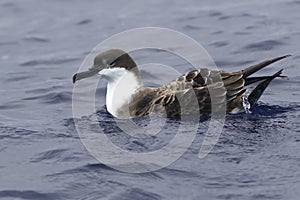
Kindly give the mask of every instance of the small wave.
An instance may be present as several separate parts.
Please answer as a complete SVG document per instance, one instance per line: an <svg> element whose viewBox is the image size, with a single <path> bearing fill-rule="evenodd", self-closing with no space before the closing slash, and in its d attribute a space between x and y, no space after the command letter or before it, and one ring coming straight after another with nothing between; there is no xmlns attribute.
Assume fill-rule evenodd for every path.
<svg viewBox="0 0 300 200"><path fill-rule="evenodd" d="M72 162L81 161L84 154L82 153L70 152L69 149L52 149L47 151L39 153L33 158L32 157L31 162L36 163L42 162L45 161L49 161L51 160L55 162Z"/></svg>
<svg viewBox="0 0 300 200"><path fill-rule="evenodd" d="M152 200L159 200L163 198L160 195L150 192L144 190L139 188L130 188L123 192L122 192L115 196L109 199L112 200L125 200L130 199L134 200L135 199Z"/></svg>
<svg viewBox="0 0 300 200"><path fill-rule="evenodd" d="M275 49L281 46L286 45L286 43L280 41L274 40L267 40L263 41L255 43L250 44L245 46L243 49L244 50L248 52L255 51L266 51Z"/></svg>
<svg viewBox="0 0 300 200"><path fill-rule="evenodd" d="M25 138L32 135L37 133L37 131L34 131L26 129L19 128L13 127L4 126L0 126L0 139L20 139Z"/></svg>
<svg viewBox="0 0 300 200"><path fill-rule="evenodd" d="M44 95L40 95L31 97L24 98L21 100L37 100L43 103L51 104L55 104L60 103L71 101L72 97L72 93L70 92L52 92L54 93L49 93Z"/></svg>
<svg viewBox="0 0 300 200"><path fill-rule="evenodd" d="M183 29L188 30L197 30L201 29L201 27L194 25L185 25L183 28Z"/></svg>
<svg viewBox="0 0 300 200"><path fill-rule="evenodd" d="M26 36L22 39L29 42L34 42L45 43L49 43L50 41L51 40L47 38L42 36L34 35L28 35L30 36Z"/></svg>
<svg viewBox="0 0 300 200"><path fill-rule="evenodd" d="M252 33L248 32L238 31L233 33L236 35L250 35Z"/></svg>
<svg viewBox="0 0 300 200"><path fill-rule="evenodd" d="M291 111L293 111L300 106L294 105L283 106L277 105L271 105L263 103L259 103L258 105L254 106L252 110L253 114L254 115L269 116L273 116L284 113Z"/></svg>
<svg viewBox="0 0 300 200"><path fill-rule="evenodd" d="M199 177L199 175L198 174L194 172L181 170L177 169L173 169L168 167L164 168L163 168L158 171L158 172L163 174L166 175L177 177L183 177L187 178L188 177L192 178Z"/></svg>
<svg viewBox="0 0 300 200"><path fill-rule="evenodd" d="M82 20L76 23L76 25L83 25L91 23L93 21L90 19L86 19Z"/></svg>
<svg viewBox="0 0 300 200"><path fill-rule="evenodd" d="M91 163L93 164L88 164L72 169L63 170L62 172L50 174L49 175L45 175L50 178L55 178L58 176L62 176L78 174L83 174L91 172L96 172L100 170L102 171L103 170L110 171L116 173L122 173L108 166L101 163Z"/></svg>
<svg viewBox="0 0 300 200"><path fill-rule="evenodd" d="M0 198L17 198L33 200L39 200L43 199L44 200L56 200L63 199L62 197L55 193L43 193L30 190L21 191L17 190L4 190L0 191Z"/></svg>
<svg viewBox="0 0 300 200"><path fill-rule="evenodd" d="M19 108L25 107L25 105L18 101L11 101L13 102L8 102L3 105L0 105L0 110L14 109Z"/></svg>
<svg viewBox="0 0 300 200"><path fill-rule="evenodd" d="M211 45L209 46L220 47L227 46L228 44L228 42L222 41L217 41L219 42L214 42L208 45Z"/></svg>
<svg viewBox="0 0 300 200"><path fill-rule="evenodd" d="M29 66L46 65L56 65L63 64L71 62L77 61L80 59L78 58L48 58L50 59L33 60L28 61L20 63L20 66Z"/></svg>
<svg viewBox="0 0 300 200"><path fill-rule="evenodd" d="M53 150L49 150L45 152L39 153L35 158L30 161L33 162L40 162L46 160L55 159L59 159L65 156L63 156L67 151L67 149L55 149Z"/></svg>
<svg viewBox="0 0 300 200"><path fill-rule="evenodd" d="M217 19L222 21L225 20L230 19L234 16L222 16Z"/></svg>
<svg viewBox="0 0 300 200"><path fill-rule="evenodd" d="M29 90L25 90L25 93L42 94L44 94L51 91L57 90L63 88L63 86L61 85L54 85L54 86L39 88L34 88L36 89L29 88Z"/></svg>
<svg viewBox="0 0 300 200"><path fill-rule="evenodd" d="M245 113L243 113L235 115L229 115L229 116L234 118L237 117L249 117L249 119L257 119L259 116L264 117L276 116L276 115L288 112L293 111L300 107L300 105L295 104L285 105L287 106L279 105L272 105L265 103L260 102L251 108L252 113L250 115Z"/></svg>
<svg viewBox="0 0 300 200"><path fill-rule="evenodd" d="M11 41L8 41L4 42L0 42L0 46L11 45L17 45L18 43L19 42Z"/></svg>
<svg viewBox="0 0 300 200"><path fill-rule="evenodd" d="M218 11L211 11L213 12L209 12L208 16L213 17L218 17L223 15L224 14Z"/></svg>
<svg viewBox="0 0 300 200"><path fill-rule="evenodd" d="M31 79L34 77L31 75L18 75L16 76L9 77L5 80L8 82L25 81L29 79Z"/></svg>

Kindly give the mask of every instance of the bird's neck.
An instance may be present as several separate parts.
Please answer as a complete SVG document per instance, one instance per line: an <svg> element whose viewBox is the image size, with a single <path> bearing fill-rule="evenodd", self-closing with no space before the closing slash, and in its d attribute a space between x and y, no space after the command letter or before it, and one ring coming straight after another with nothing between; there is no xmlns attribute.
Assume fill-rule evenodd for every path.
<svg viewBox="0 0 300 200"><path fill-rule="evenodd" d="M130 101L132 97L136 92L137 90L143 86L141 81L139 75L136 74L127 70L126 70L117 76L109 78L108 81L106 99L107 110L115 117L120 118L128 118L130 117L129 106Z"/></svg>

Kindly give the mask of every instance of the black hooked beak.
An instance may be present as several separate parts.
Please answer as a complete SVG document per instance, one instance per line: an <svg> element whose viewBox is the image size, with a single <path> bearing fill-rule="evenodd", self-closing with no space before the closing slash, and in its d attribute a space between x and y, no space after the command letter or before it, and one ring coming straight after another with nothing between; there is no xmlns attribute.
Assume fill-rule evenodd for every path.
<svg viewBox="0 0 300 200"><path fill-rule="evenodd" d="M73 83L74 85L76 81L86 78L91 77L97 75L99 71L102 71L100 70L87 70L89 71L81 72L74 74L73 79Z"/></svg>

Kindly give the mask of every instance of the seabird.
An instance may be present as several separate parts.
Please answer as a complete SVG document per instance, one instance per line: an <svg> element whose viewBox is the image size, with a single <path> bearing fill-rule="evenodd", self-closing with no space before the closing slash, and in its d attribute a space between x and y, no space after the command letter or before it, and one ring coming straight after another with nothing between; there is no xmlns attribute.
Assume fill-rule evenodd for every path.
<svg viewBox="0 0 300 200"><path fill-rule="evenodd" d="M169 117L174 117L182 115L190 115L209 114L211 110L212 97L215 103L219 104L226 103L226 113L237 113L242 112L254 105L272 80L277 77L281 77L282 69L272 75L268 76L250 77L251 75L265 67L291 55L287 55L264 61L236 72L230 72L211 70L204 68L188 72L180 76L175 80L168 84L157 88L147 87L142 84L141 78L136 63L129 54L122 50L118 49L111 49L100 54L95 57L93 66L88 71L76 73L73 77L73 84L79 80L100 74L107 82L106 104L108 112L117 118L125 119L139 117L147 115L152 112L165 114ZM198 108L190 108L191 101L198 101ZM258 83L254 89L246 86L254 83ZM210 90L215 92L210 94ZM221 81L215 81L219 78Z"/></svg>

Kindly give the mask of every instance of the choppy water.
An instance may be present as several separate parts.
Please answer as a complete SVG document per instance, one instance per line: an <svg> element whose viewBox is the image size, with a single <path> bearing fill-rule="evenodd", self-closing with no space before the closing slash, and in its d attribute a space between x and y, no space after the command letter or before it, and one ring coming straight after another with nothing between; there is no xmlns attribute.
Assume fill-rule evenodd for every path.
<svg viewBox="0 0 300 200"><path fill-rule="evenodd" d="M159 199L298 199L300 184L300 127L299 122L300 104L299 100L300 78L299 64L300 58L299 44L300 38L300 0L250 1L192 1L188 2L158 1L145 2L139 1L124 2L120 1L38 0L17 1L1 0L0 5L0 61L1 65L0 86L0 199L142 199L146 200ZM220 69L231 71L237 70L255 62L289 53L294 56L264 70L261 74L268 74L283 67L288 79L274 80L251 115L228 116L222 135L211 153L203 160L196 158L204 134L199 133L190 149L175 163L159 171L142 174L131 174L119 172L97 162L84 148L75 129L71 106L73 85L71 79L86 55L95 45L113 34L132 28L146 26L157 26L175 29L188 35L203 45L211 55ZM122 141L126 148L137 151L156 149L155 142L138 142L113 134L110 138ZM99 112L107 121L101 125L109 127L111 118L104 109L104 85L101 84L98 95ZM171 80L175 78L165 74ZM173 131L171 125L167 131ZM163 137L159 142L165 142Z"/></svg>

